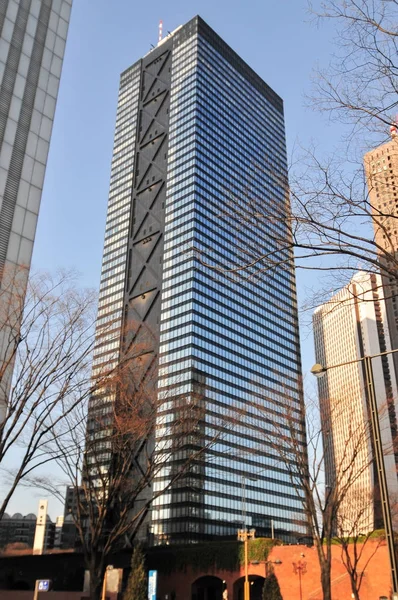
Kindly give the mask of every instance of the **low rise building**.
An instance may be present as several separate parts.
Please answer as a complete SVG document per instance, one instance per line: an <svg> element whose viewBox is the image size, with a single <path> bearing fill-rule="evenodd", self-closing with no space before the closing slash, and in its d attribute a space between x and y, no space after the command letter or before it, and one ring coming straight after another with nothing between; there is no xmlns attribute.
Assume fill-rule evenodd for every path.
<svg viewBox="0 0 398 600"><path fill-rule="evenodd" d="M37 522L36 514L30 513L24 516L20 513L16 513L12 515L5 513L2 519L0 519L0 549L4 549L11 544L24 544L27 549L33 548ZM47 516L45 528L43 549L45 550L54 548L54 543L55 523L52 522L49 516Z"/></svg>

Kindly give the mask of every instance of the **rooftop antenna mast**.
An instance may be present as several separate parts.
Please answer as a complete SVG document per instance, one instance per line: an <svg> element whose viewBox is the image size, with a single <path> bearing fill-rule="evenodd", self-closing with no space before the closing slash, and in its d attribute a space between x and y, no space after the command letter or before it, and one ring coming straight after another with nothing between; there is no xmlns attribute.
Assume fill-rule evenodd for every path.
<svg viewBox="0 0 398 600"><path fill-rule="evenodd" d="M159 45L162 40L163 30L163 22L164 21L160 20L159 25L159 31L158 43Z"/></svg>
<svg viewBox="0 0 398 600"><path fill-rule="evenodd" d="M397 114L394 121L392 121L392 123L390 127L390 134L392 139L397 138L398 134L398 114Z"/></svg>

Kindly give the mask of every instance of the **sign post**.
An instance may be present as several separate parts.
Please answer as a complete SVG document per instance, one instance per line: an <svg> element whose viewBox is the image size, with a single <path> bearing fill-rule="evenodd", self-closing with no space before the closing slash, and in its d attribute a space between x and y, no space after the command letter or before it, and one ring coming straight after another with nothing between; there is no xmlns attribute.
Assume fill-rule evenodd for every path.
<svg viewBox="0 0 398 600"><path fill-rule="evenodd" d="M107 582L108 576L108 572L113 570L113 565L108 565L105 570L103 581L102 592L101 596L101 600L106 600L107 585L108 581Z"/></svg>
<svg viewBox="0 0 398 600"><path fill-rule="evenodd" d="M149 571L148 580L148 600L156 600L157 588L157 571L155 570L151 570Z"/></svg>
<svg viewBox="0 0 398 600"><path fill-rule="evenodd" d="M38 600L38 598L39 592L47 592L50 590L51 580L36 580L35 585L33 600Z"/></svg>

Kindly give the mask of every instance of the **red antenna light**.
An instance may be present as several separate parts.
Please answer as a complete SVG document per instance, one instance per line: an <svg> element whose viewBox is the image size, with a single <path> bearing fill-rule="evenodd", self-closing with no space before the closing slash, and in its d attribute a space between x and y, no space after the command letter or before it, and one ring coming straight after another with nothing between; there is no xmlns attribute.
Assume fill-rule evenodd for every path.
<svg viewBox="0 0 398 600"><path fill-rule="evenodd" d="M395 120L390 127L390 134L393 139L398 136L398 116L397 114Z"/></svg>
<svg viewBox="0 0 398 600"><path fill-rule="evenodd" d="M163 22L164 21L160 20L159 25L159 35L158 42L159 44L162 40L163 28Z"/></svg>

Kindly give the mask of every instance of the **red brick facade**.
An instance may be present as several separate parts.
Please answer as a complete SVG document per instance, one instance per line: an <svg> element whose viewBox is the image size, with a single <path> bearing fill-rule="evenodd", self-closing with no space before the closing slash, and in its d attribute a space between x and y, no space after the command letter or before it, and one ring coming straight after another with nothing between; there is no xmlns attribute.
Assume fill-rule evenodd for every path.
<svg viewBox="0 0 398 600"><path fill-rule="evenodd" d="M280 546L274 548L267 559L271 562L281 561L281 564L273 564L272 567L278 579L282 595L285 600L300 600L300 579L299 574L294 572L294 563L305 563L301 578L302 600L322 600L319 565L315 547L309 548L305 546ZM381 596L391 597L391 591L388 554L386 545L368 541L365 547L359 568L365 570L360 593L361 600L379 600ZM174 573L169 576L159 576L158 596L161 600L165 600L167 595L168 600L191 600L191 586L198 578L207 575L213 575L225 581L225 586L228 592L228 600L240 600L236 588L234 593L234 584L239 578L244 576L244 571L242 567L239 572L222 571L212 572L197 572L193 569ZM333 545L332 552L333 557L332 568L332 600L351 600L351 595L350 579L341 560L341 548ZM265 577L267 565L263 562L259 564L251 564L249 568L249 575Z"/></svg>
<svg viewBox="0 0 398 600"><path fill-rule="evenodd" d="M267 568L273 568L278 579L282 595L284 600L300 600L300 576L294 569L294 564L305 564L301 578L302 600L322 600L322 593L320 585L320 572L315 548L304 546L275 546L268 557L268 565L264 562L249 565L249 574L253 583L251 590L251 600L260 600L262 587ZM244 572L243 567L238 571L218 571L200 572L191 567L181 571L176 571L169 575L159 575L157 600L220 600L224 589L224 600L242 600L242 587ZM381 597L391 598L391 588L387 547L385 543L369 542L365 547L359 568L365 572L360 593L361 600L377 600ZM332 582L332 600L351 600L351 590L349 577L341 560L341 548L333 545ZM82 592L51 592L40 595L40 600L80 600L88 595ZM217 577L218 592L214 593L191 587L200 578L208 575ZM31 600L33 595L32 591L6 591L0 589L0 600ZM43 577L49 568L49 557L31 557L35 565L34 573L35 577ZM82 557L68 554L68 561L82 562ZM130 561L130 557L126 556L122 567L126 568ZM20 578L24 578L22 565L16 570L21 571ZM161 569L161 564L156 568Z"/></svg>

